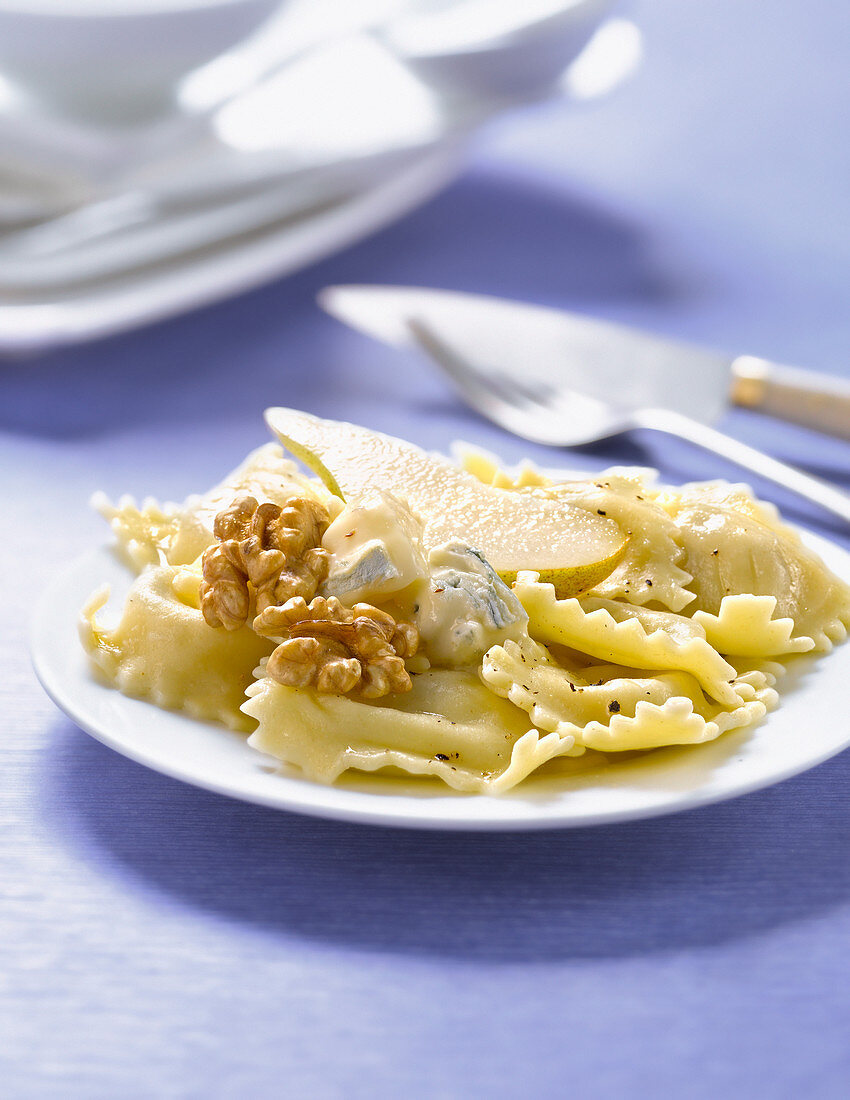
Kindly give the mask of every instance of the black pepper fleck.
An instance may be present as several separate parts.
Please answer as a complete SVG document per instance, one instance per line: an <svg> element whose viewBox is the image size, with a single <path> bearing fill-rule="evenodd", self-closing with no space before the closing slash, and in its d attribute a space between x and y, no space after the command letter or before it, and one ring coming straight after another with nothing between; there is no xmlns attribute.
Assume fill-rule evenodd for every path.
<svg viewBox="0 0 850 1100"><path fill-rule="evenodd" d="M439 752L435 754L436 759L443 761L448 761L449 757L445 754Z"/></svg>
<svg viewBox="0 0 850 1100"><path fill-rule="evenodd" d="M606 511L601 509L597 509L597 514L601 516L606 516L607 512Z"/></svg>
<svg viewBox="0 0 850 1100"><path fill-rule="evenodd" d="M609 712L614 713L619 713L621 708L619 702L616 700L611 700L608 705Z"/></svg>

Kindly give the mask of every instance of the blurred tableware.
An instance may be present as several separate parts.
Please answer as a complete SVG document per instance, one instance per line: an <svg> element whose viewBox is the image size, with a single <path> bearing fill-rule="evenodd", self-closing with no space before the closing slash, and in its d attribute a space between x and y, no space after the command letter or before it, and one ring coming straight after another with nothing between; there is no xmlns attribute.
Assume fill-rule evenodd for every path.
<svg viewBox="0 0 850 1100"><path fill-rule="evenodd" d="M154 206L146 192L130 192L76 211L52 222L20 232L0 246L0 289L35 292L51 288L70 288L169 260L194 250L296 219L306 219L351 197L379 179L387 178L421 156L422 148L415 146L343 162L335 170L293 169L289 165L276 174L270 172L253 184L212 187L206 194L175 187L161 191Z"/></svg>
<svg viewBox="0 0 850 1100"><path fill-rule="evenodd" d="M415 345L447 372L467 402L484 416L522 438L555 446L581 445L634 429L649 429L680 437L814 502L850 523L850 496L708 426L723 413L729 397L817 428L827 428L850 439L850 385L839 379L778 366L749 356L736 358L665 339L632 328L561 311L488 297L420 288L355 286L327 288L319 299L328 312L356 328L393 345Z"/></svg>
<svg viewBox="0 0 850 1100"><path fill-rule="evenodd" d="M548 59L559 58L558 74L586 43L606 5L568 0L548 0L546 18L512 16L513 32L491 41L484 23L481 53L501 60L505 72L526 72L525 83L503 86L495 99L493 89L476 78L468 34L461 52L452 59L453 40L446 27L443 60L457 74L472 70L464 93L450 83L447 94L440 72L432 72L425 82L406 68L407 56L398 57L364 34L320 47L222 104L211 125L217 136L241 152L242 172L229 186L284 183L297 189L306 168L326 168L325 190L339 191L338 176L353 174L353 160L361 161L360 171L375 170L379 159L426 140L475 127L496 111L520 104L537 82L541 66L540 48ZM86 249L100 238L174 216L192 203L193 191L200 206L210 191L227 192L228 184L219 182L206 162L199 174L186 152L186 134L181 157L171 157L170 174L124 170L111 185L109 193L82 208L0 241L3 285L34 286L105 276L118 263L131 266L133 245L114 253L99 272L92 269L100 250L75 262L71 249ZM335 105L330 115L315 108L296 113L306 124L293 135L286 108L292 102L318 105L329 99ZM195 134L195 159L210 161L210 134ZM568 37L550 34L555 11L576 33ZM379 96L368 97L370 88L378 89ZM296 198L285 204L294 211ZM436 42L433 30L427 41Z"/></svg>
<svg viewBox="0 0 850 1100"><path fill-rule="evenodd" d="M403 57L415 72L448 95L486 97L516 102L544 93L564 72L565 63L579 54L615 5L617 0L526 0L521 5L512 0L458 0L414 9L386 25L381 32L382 38L398 56Z"/></svg>
<svg viewBox="0 0 850 1100"><path fill-rule="evenodd" d="M335 204L304 217L266 226L262 233L242 235L147 268L137 268L123 276L73 287L46 289L37 294L0 293L0 354L17 357L102 337L173 316L247 290L293 272L340 249L381 228L428 199L457 174L464 147L448 141L416 156L410 165Z"/></svg>
<svg viewBox="0 0 850 1100"><path fill-rule="evenodd" d="M373 35L355 34L302 51L293 61L227 100L185 144L127 167L75 208L26 228L0 234L0 353L17 354L130 328L238 292L290 271L362 236L424 200L458 171L461 150L472 130L512 104L486 96L459 97L427 84ZM567 67L563 86L572 92L570 74L590 57L610 83L627 76L632 66L616 41L624 21L612 20L602 26L584 52Z"/></svg>
<svg viewBox="0 0 850 1100"><path fill-rule="evenodd" d="M29 97L0 75L0 224L54 216L86 203L98 201L132 187L137 176L160 172L206 139L217 112L259 85L267 87L276 75L317 50L326 53L328 45L348 39L395 12L409 0L349 0L341 10L338 0L285 0L262 26L246 40L188 74L186 78L166 89L167 100L156 115L146 119L102 119L61 113L61 105ZM38 187L27 203L21 204L14 178L20 172ZM285 127L299 111L286 110L277 119ZM2 203L11 184L14 202Z"/></svg>
<svg viewBox="0 0 850 1100"><path fill-rule="evenodd" d="M421 153L448 139L462 124L442 115L430 91L377 43L365 36L354 36L346 41L332 43L297 61L262 86L228 102L204 137L178 154L124 176L115 193L73 211L0 238L0 288L19 293L47 287L69 287L167 259L328 205L397 172ZM309 104L296 112L286 110L292 103Z"/></svg>
<svg viewBox="0 0 850 1100"><path fill-rule="evenodd" d="M194 69L221 54L256 30L285 0L0 0L0 72L58 113L120 124L148 119L166 109L178 81Z"/></svg>

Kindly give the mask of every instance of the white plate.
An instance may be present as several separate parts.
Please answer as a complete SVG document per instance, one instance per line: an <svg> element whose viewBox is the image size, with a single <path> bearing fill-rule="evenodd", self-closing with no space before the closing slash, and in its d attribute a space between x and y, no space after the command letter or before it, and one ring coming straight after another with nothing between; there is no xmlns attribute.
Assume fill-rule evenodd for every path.
<svg viewBox="0 0 850 1100"><path fill-rule="evenodd" d="M289 274L338 250L383 227L435 194L457 173L462 147L451 141L419 155L410 164L374 186L312 216L267 227L262 233L239 237L216 248L200 250L170 264L66 292L46 293L35 300L17 302L10 296L0 297L0 354L27 354L108 335L167 318L264 284L268 280Z"/></svg>
<svg viewBox="0 0 850 1100"><path fill-rule="evenodd" d="M729 799L770 785L808 769L850 746L850 725L846 718L846 686L850 676L850 643L821 659L797 658L782 685L780 706L754 729L734 732L702 746L657 750L642 757L569 778L533 778L516 790L500 797L455 794L434 780L402 780L357 774L332 787L316 784L247 747L244 736L122 695L94 680L76 634L80 609L92 591L106 581L113 585L113 606L122 601L131 577L106 547L80 561L45 592L35 618L32 647L35 670L47 693L74 722L119 753L174 778L249 802L329 818L394 826L478 830L513 830L600 824L650 817ZM850 580L850 554L823 539L806 534L806 540L840 576Z"/></svg>

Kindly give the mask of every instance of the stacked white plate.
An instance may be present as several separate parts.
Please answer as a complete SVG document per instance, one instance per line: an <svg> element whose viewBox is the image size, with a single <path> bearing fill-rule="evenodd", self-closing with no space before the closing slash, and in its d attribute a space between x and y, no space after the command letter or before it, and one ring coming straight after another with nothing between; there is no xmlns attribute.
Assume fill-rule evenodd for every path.
<svg viewBox="0 0 850 1100"><path fill-rule="evenodd" d="M246 42L176 84L169 111L159 104L147 120L121 115L118 96L102 110L63 115L44 88L23 96L11 83L0 88L0 353L20 354L116 332L205 304L299 268L366 235L430 197L457 172L469 134L495 114L558 93L586 99L616 85L637 63L641 41L632 23L606 18L612 0L529 0L518 13L511 2L468 0L409 8L399 0L352 0L343 26L337 2L294 0ZM0 30L6 7L52 0L0 0ZM245 0L168 0L195 7Z"/></svg>

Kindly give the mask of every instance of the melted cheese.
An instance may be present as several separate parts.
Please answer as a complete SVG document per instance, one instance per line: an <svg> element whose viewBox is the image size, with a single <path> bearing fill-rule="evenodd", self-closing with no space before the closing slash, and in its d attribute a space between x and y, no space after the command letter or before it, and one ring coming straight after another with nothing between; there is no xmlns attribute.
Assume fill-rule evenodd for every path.
<svg viewBox="0 0 850 1100"><path fill-rule="evenodd" d="M524 633L528 617L517 597L499 577L481 554L460 542L451 542L430 551L428 559L430 579L419 594L416 620L425 649L433 663L447 666L476 665L491 646Z"/></svg>

